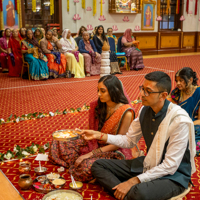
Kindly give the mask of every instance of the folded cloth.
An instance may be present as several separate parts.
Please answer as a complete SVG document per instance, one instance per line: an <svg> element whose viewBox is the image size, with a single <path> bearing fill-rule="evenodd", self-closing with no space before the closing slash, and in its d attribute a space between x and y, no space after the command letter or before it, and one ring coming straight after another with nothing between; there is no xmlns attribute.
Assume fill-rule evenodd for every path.
<svg viewBox="0 0 200 200"><path fill-rule="evenodd" d="M15 66L15 59L13 53L10 53L9 56L10 56L12 65Z"/></svg>
<svg viewBox="0 0 200 200"><path fill-rule="evenodd" d="M79 51L76 51L72 52L71 50L67 52L73 53L75 57L78 63L79 61Z"/></svg>
<svg viewBox="0 0 200 200"><path fill-rule="evenodd" d="M92 64L96 63L95 62L95 58L96 56L95 52L89 51L89 53L92 59Z"/></svg>
<svg viewBox="0 0 200 200"><path fill-rule="evenodd" d="M56 58L55 59L56 63L59 64L60 64L61 60L61 53L60 52L56 52L52 51L51 53L54 55L55 55Z"/></svg>

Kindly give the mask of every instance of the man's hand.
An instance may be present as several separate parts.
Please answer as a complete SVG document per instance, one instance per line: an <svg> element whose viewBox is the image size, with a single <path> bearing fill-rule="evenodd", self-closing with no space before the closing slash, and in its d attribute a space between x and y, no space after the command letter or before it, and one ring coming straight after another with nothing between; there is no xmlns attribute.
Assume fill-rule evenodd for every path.
<svg viewBox="0 0 200 200"><path fill-rule="evenodd" d="M101 135L101 133L97 131L89 130L83 130L82 129L81 134L85 140L99 139Z"/></svg>
<svg viewBox="0 0 200 200"><path fill-rule="evenodd" d="M79 157L78 158L75 162L75 167L78 167L81 163L82 161L86 159L91 157L93 154L91 151L90 153L83 155Z"/></svg>
<svg viewBox="0 0 200 200"><path fill-rule="evenodd" d="M132 178L125 182L121 183L113 188L111 189L116 190L114 194L115 198L120 199L118 200L123 200L124 198L131 188L133 186L140 183L140 181L137 177L133 177L135 178Z"/></svg>

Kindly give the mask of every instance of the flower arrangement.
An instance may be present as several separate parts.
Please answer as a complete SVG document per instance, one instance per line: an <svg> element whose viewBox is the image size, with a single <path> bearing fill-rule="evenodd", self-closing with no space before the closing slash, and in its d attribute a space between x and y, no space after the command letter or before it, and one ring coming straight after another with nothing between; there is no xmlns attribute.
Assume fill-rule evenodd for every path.
<svg viewBox="0 0 200 200"><path fill-rule="evenodd" d="M46 145L40 146L42 145L32 143L32 145L25 148L21 148L19 145L15 145L13 151L9 150L5 153L0 153L0 161L2 161L2 162L6 160L19 159L31 156L37 153L45 153L45 149L46 151L49 147L49 143L44 144Z"/></svg>

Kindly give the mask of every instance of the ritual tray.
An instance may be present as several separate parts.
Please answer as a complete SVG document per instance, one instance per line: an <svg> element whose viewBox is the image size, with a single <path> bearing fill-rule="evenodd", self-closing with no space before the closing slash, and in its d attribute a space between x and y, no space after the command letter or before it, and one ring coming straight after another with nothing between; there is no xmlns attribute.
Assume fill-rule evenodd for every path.
<svg viewBox="0 0 200 200"><path fill-rule="evenodd" d="M47 183L43 183L39 182L38 178L41 177L45 177L46 181L48 181L48 180L44 174L43 176L39 176L35 179L34 179L33 183L33 187L37 192L41 193L45 193L45 194L50 192L54 190L55 190L54 186L51 184L50 183L48 188L44 188L44 185Z"/></svg>
<svg viewBox="0 0 200 200"><path fill-rule="evenodd" d="M80 138L80 134L79 133L81 132L71 129L66 129L64 130L60 130L53 132L52 136L54 140L63 141L69 141L76 140ZM65 135L66 133L66 137Z"/></svg>
<svg viewBox="0 0 200 200"><path fill-rule="evenodd" d="M70 190L55 190L57 191L53 191L45 195L42 199L43 200L45 200L49 197L55 194L60 193L67 193L65 194L69 193L77 195L79 197L80 197L81 200L83 200L83 196L77 192Z"/></svg>

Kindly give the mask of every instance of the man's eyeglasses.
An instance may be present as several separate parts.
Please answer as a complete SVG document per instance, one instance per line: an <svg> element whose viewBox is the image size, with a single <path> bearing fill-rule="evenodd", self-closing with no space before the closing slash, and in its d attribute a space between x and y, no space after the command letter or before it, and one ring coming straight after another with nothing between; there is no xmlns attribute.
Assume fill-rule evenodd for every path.
<svg viewBox="0 0 200 200"><path fill-rule="evenodd" d="M152 93L161 93L165 91L153 92L154 91L151 92L144 89L143 86L139 86L140 93L141 92L143 92L145 96L148 96Z"/></svg>

